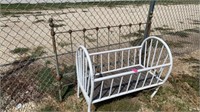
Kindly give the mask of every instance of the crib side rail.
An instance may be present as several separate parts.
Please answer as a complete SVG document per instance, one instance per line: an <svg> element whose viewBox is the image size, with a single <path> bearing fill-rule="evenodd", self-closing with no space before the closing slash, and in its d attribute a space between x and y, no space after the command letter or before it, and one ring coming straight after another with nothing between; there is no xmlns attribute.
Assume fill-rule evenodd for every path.
<svg viewBox="0 0 200 112"><path fill-rule="evenodd" d="M124 72L122 73L116 74L109 76L102 77L94 79L94 82L105 81L103 80L114 79L115 78L124 76L132 74L137 74L132 71L126 71L128 72ZM156 66L143 69L138 70L137 73L144 72L156 69L160 68L164 68L172 65L170 63L166 63L168 64L160 65ZM161 80L160 78L159 80Z"/></svg>
<svg viewBox="0 0 200 112"><path fill-rule="evenodd" d="M93 103L95 103L106 100L112 98L127 94L138 91L153 87L161 85L163 80L159 78L159 74L152 74L151 71L152 70L168 67L170 66L170 63L167 63L167 64L141 69L136 72L130 71L125 72L112 75L98 78L94 79L94 82L99 84L100 88L99 93L99 97L94 100ZM109 94L105 95L105 89L104 91L103 89L105 85L107 89L108 86L109 86L108 90L106 90L108 93ZM118 84L116 86L116 82L115 82L116 80Z"/></svg>
<svg viewBox="0 0 200 112"><path fill-rule="evenodd" d="M139 55L141 51L141 46L136 46L134 47L125 48L106 51L93 53L89 54L91 58L93 65L95 69L95 75L97 75L103 73L107 73L115 71L122 69L124 69L139 65L140 61Z"/></svg>
<svg viewBox="0 0 200 112"><path fill-rule="evenodd" d="M89 54L85 47L81 46L80 46L77 51L76 54L76 63L77 81L78 85L80 88L88 104L90 102L93 92L94 83L93 82L93 78L94 80L93 76L94 72L92 66L91 60L90 59Z"/></svg>

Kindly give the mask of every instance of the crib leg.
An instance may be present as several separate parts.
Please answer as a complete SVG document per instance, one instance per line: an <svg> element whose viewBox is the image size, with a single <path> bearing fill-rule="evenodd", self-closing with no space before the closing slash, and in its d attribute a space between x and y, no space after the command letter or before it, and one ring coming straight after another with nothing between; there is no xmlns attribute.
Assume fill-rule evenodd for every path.
<svg viewBox="0 0 200 112"><path fill-rule="evenodd" d="M80 98L80 88L78 83L77 86L77 97Z"/></svg>
<svg viewBox="0 0 200 112"><path fill-rule="evenodd" d="M91 104L88 104L88 112L91 112Z"/></svg>
<svg viewBox="0 0 200 112"><path fill-rule="evenodd" d="M155 95L159 89L160 87L159 85L152 94L150 98L151 101L152 99Z"/></svg>

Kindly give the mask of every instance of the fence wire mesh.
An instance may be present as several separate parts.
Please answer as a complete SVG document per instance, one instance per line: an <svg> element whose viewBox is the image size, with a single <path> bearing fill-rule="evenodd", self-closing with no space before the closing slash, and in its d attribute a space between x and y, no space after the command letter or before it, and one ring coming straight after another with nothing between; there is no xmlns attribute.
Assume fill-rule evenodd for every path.
<svg viewBox="0 0 200 112"><path fill-rule="evenodd" d="M39 101L46 96L51 95L58 99L58 91L59 81L56 80L56 61L54 57L55 55L53 49L52 38L50 33L49 19L52 18L54 26L57 49L60 74L65 74L61 81L61 85L72 83L76 84L75 77L75 51L79 45L84 45L91 52L139 45L144 38L144 33L150 4L150 0L122 1L107 0L103 1L91 0L37 0L1 0L0 7L1 12L0 19L0 63L1 89L1 109L5 110L17 105L32 101ZM193 51L199 49L199 28L200 20L198 0L157 0L154 11L150 33L150 35L156 35L166 41L169 45L173 53L173 56L179 56Z"/></svg>

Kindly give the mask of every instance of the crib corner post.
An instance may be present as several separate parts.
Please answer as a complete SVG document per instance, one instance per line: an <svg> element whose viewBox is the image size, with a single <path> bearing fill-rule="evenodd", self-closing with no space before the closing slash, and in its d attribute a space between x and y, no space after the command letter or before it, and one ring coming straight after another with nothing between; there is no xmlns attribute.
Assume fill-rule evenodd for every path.
<svg viewBox="0 0 200 112"><path fill-rule="evenodd" d="M80 88L78 82L77 85L77 97L80 98Z"/></svg>
<svg viewBox="0 0 200 112"><path fill-rule="evenodd" d="M91 104L88 104L88 112L91 112Z"/></svg>
<svg viewBox="0 0 200 112"><path fill-rule="evenodd" d="M158 86L151 95L150 98L151 101L152 99L158 91L160 87L161 86Z"/></svg>

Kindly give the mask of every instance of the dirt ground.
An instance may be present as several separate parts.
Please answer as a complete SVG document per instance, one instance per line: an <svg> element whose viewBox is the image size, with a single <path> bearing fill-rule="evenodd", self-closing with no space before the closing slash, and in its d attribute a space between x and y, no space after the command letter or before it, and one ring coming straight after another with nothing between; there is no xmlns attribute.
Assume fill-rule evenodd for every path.
<svg viewBox="0 0 200 112"><path fill-rule="evenodd" d="M93 110L100 111L118 111L113 108L121 110L128 111L151 112L156 111L169 111L167 112L176 111L189 111L193 112L196 111L200 111L199 104L200 106L199 85L199 81L200 59L199 54L200 56L200 50L197 50L189 54L178 57L174 57L174 64L172 72L170 77L166 83L160 88L158 92L155 96L151 102L150 97L152 90L145 90L141 92L135 94L131 94L121 98L112 99L105 102L96 104L93 106ZM37 102L29 102L24 104L19 108L15 107L7 110L11 112L16 112L37 111L49 111L72 112L87 111L87 105L84 98L82 96L79 100L76 95L76 88L73 89L74 92L69 96L62 102L56 100L50 96L45 97L41 101ZM126 106L122 106L123 102L128 104Z"/></svg>

